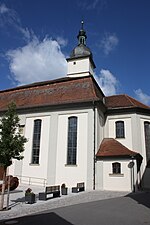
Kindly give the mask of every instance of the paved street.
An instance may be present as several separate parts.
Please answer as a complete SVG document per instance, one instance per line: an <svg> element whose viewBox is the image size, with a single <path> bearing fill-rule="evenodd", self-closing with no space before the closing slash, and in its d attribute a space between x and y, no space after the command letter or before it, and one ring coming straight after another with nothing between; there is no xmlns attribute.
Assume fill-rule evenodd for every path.
<svg viewBox="0 0 150 225"><path fill-rule="evenodd" d="M130 194L124 197L120 197L102 200L95 201L86 203L77 204L45 211L34 215L31 215L20 218L15 218L11 220L0 222L0 225L5 224L13 224L28 225L32 224L41 225L51 225L49 224L55 225L59 224L64 225L143 225L150 224L150 192L145 192L141 193L135 194Z"/></svg>
<svg viewBox="0 0 150 225"><path fill-rule="evenodd" d="M41 187L30 185L30 187L34 192L36 195L36 203L34 204L25 204L25 200L24 195L25 197L25 191L29 186L24 185L22 186L20 185L17 189L10 194L10 204L11 209L7 211L0 211L0 220L4 220L14 218L21 216L24 216L32 214L39 213L43 211L50 210L57 208L73 205L83 203L106 199L114 198L124 196L128 194L127 192L104 191L96 190L98 191L86 191L78 193L72 193L70 188L68 191L68 195L63 195L59 198L52 198L46 201L40 201L38 197L38 193L42 191L44 191L44 187ZM7 195L5 195L5 202L4 206L6 206L7 199Z"/></svg>

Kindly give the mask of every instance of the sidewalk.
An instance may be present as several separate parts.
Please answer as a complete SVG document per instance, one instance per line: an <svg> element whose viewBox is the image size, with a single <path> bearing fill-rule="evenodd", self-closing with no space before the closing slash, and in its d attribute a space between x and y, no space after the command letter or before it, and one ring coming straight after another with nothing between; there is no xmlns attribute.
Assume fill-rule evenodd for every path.
<svg viewBox="0 0 150 225"><path fill-rule="evenodd" d="M88 191L77 193L71 193L70 189L68 195L63 195L59 198L53 198L46 201L39 201L38 198L38 193L42 191L44 191L44 187L28 185L24 185L24 186L20 185L15 191L11 192L10 197L9 205L12 209L5 211L0 211L0 221L2 220L14 218L18 217L32 214L40 212L46 210L53 209L66 206L82 203L101 200L103 199L107 199L119 197L124 196L130 193L125 192L99 191ZM32 204L26 204L24 201L25 190L30 187L32 190L36 195L36 203ZM7 195L5 195L5 201L4 208L6 205L6 199Z"/></svg>

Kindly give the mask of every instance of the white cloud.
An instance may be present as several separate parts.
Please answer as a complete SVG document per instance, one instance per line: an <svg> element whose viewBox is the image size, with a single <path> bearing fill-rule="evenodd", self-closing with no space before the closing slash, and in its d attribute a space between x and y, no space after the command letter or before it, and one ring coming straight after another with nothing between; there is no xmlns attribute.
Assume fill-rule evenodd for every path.
<svg viewBox="0 0 150 225"><path fill-rule="evenodd" d="M34 36L33 40L26 45L24 47L13 50L8 51L7 54L10 64L10 72L11 70L13 80L17 82L20 86L20 84L25 84L33 82L45 80L52 79L66 75L67 70L66 72L67 64L65 58L65 57L61 51L61 47L59 43L56 41L49 38L45 38L44 40L40 42L37 37Z"/></svg>
<svg viewBox="0 0 150 225"><path fill-rule="evenodd" d="M17 13L14 9L9 8L4 4L0 4L0 27L7 29L8 33L10 27L14 29L21 34L21 38L25 40L25 45L22 47L13 50L9 50L6 54L9 61L9 66L12 80L20 85L38 81L52 79L66 75L66 69L67 65L64 54L61 51L61 47L67 46L67 40L63 39L64 38L59 37L54 40L48 37L41 41L37 38L33 31L28 29L27 27L23 27L19 17Z"/></svg>
<svg viewBox="0 0 150 225"><path fill-rule="evenodd" d="M6 6L5 4L1 4L0 7L0 14L3 14L9 11L9 10Z"/></svg>
<svg viewBox="0 0 150 225"><path fill-rule="evenodd" d="M138 89L134 91L139 101L143 102L145 104L150 105L150 96L144 93L143 92L141 89Z"/></svg>
<svg viewBox="0 0 150 225"><path fill-rule="evenodd" d="M115 95L116 94L119 83L114 75L108 70L103 69L99 72L101 73L97 76L96 74L96 79L99 84L100 87L106 96L113 95Z"/></svg>
<svg viewBox="0 0 150 225"><path fill-rule="evenodd" d="M100 0L95 0L91 3L87 2L89 1L83 0L85 1L79 1L78 3L79 7L85 10L90 10L95 9L95 8L97 5L99 1Z"/></svg>
<svg viewBox="0 0 150 225"><path fill-rule="evenodd" d="M99 1L100 0L95 0L90 4L88 4L86 8L87 8L87 10L95 9Z"/></svg>
<svg viewBox="0 0 150 225"><path fill-rule="evenodd" d="M26 42L31 41L31 40L33 37L33 33L32 29L30 32L28 28L24 28L21 23L20 19L17 13L14 9L9 8L4 4L0 4L0 27L2 27L8 30L6 31L10 31L9 30L10 25L12 27L19 32L20 32Z"/></svg>
<svg viewBox="0 0 150 225"><path fill-rule="evenodd" d="M57 37L56 39L59 45L62 45L60 46L65 47L67 45L68 41L65 39L61 37Z"/></svg>
<svg viewBox="0 0 150 225"><path fill-rule="evenodd" d="M4 4L0 4L0 26L12 25L20 23L20 20L15 10L9 8Z"/></svg>
<svg viewBox="0 0 150 225"><path fill-rule="evenodd" d="M105 35L103 39L101 41L100 46L103 50L105 55L109 55L110 53L111 52L115 49L119 42L119 40L117 36L115 35L117 34L111 34L105 33Z"/></svg>
<svg viewBox="0 0 150 225"><path fill-rule="evenodd" d="M82 1L80 1L78 2L78 6L84 10L93 10L98 9L96 8L103 9L107 4L107 0L94 0L90 2L91 1L84 0Z"/></svg>

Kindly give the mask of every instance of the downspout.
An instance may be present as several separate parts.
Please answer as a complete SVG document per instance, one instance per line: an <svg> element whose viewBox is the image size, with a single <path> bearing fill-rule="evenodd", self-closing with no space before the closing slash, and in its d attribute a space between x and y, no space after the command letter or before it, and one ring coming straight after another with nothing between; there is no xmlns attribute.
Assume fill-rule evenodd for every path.
<svg viewBox="0 0 150 225"><path fill-rule="evenodd" d="M93 127L94 131L93 132L93 190L95 190L95 166L96 168L95 163L95 135L96 121L96 117L95 113L96 115L95 108L95 103L93 100L93 112L94 116L93 114L94 118L94 119L93 123L94 121Z"/></svg>

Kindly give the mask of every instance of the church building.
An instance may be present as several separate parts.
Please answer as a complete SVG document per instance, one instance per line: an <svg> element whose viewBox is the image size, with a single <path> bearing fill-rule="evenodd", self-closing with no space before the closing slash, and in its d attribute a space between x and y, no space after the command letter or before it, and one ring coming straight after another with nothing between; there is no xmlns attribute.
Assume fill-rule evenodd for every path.
<svg viewBox="0 0 150 225"><path fill-rule="evenodd" d="M150 107L145 105L126 94L110 96L105 96L94 77L95 64L91 50L86 45L86 40L87 36L82 24L82 26L77 37L78 39L78 44L72 51L67 61L68 70L65 77L58 79L40 82L0 91L0 117L6 111L9 103L15 102L20 120L20 133L24 135L28 141L25 145L24 159L20 161L14 160L12 164L8 170L8 174L19 177L21 183L25 183L37 185L60 185L64 183L70 188L76 186L77 183L84 182L86 190L103 190L126 191L135 191L142 188L150 188L150 149Z"/></svg>

